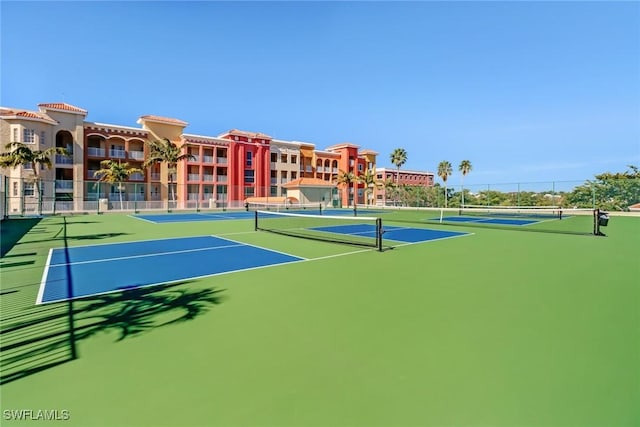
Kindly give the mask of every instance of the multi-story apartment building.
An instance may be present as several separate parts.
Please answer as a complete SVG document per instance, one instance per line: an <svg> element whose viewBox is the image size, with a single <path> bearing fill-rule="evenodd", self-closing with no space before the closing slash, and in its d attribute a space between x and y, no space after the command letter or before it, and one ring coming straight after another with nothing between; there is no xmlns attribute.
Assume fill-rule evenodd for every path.
<svg viewBox="0 0 640 427"><path fill-rule="evenodd" d="M248 132L234 129L217 136L197 135L183 132L189 123L179 119L148 115L142 116L136 121L141 127L135 127L86 121L87 110L66 103L38 104L38 111L0 107L0 134L3 146L10 142L20 142L31 145L32 150L43 150L52 146L64 147L70 155L55 155L52 170L44 169L38 173L42 183L41 197L37 197L31 166L4 170L11 188L6 188L10 201L9 214L40 210L92 210L100 204L122 200L152 207L163 207L167 201L174 201L177 208L240 206L250 197L283 197L305 177L304 185L333 186L332 199L343 205L364 203L364 184L354 183L344 188L337 188L335 181L340 172L351 172L358 176L367 169L375 169L377 153L349 143L337 144L318 151L312 143L280 140L258 132ZM148 141L169 139L191 156L171 169L163 163L145 167L144 162L149 153ZM99 182L95 175L104 160L122 161L144 172L132 174L125 183L112 185ZM36 207L38 198L44 206Z"/></svg>
<svg viewBox="0 0 640 427"><path fill-rule="evenodd" d="M407 170L400 170L399 175L397 169L377 168L376 170L376 179L382 183L390 181L398 185L404 185L430 187L434 186L434 174L431 172ZM384 186L380 186L375 193L376 204L383 205L388 198Z"/></svg>

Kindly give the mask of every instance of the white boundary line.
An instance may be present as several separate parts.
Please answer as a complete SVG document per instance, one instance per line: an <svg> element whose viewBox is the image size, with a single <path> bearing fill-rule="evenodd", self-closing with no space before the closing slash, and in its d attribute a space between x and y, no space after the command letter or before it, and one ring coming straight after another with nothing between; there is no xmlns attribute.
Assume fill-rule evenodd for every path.
<svg viewBox="0 0 640 427"><path fill-rule="evenodd" d="M165 252L153 253L144 254L110 258L106 258L83 261L72 262L68 263L54 264L49 267L55 267L71 265L78 265L113 261L122 260L150 257L192 252L212 250L243 246L239 244L234 244L232 245L228 245L212 247L191 249L182 250Z"/></svg>
<svg viewBox="0 0 640 427"><path fill-rule="evenodd" d="M41 280L40 288L39 288L36 300L36 305L42 304L42 301L46 284L47 279L51 260L54 249L50 248L46 262Z"/></svg>
<svg viewBox="0 0 640 427"><path fill-rule="evenodd" d="M234 273L254 270L282 265L316 261L367 252L372 252L371 248L314 258L305 258L251 244L236 241L231 239L221 238L238 244L229 246L232 247L244 245L253 247L271 252L275 252L298 259L293 261L289 261L261 266L223 272L207 275L195 276L164 282L160 282L138 286L134 288L117 289L110 291L98 293L80 297L61 299L49 301L43 303L42 299L44 291L44 286L49 268L49 262L54 248L50 249L49 256L39 291L36 305L40 305L89 298L97 296L135 289L140 289L154 286L167 285L184 281L200 279ZM462 233L458 235L426 240L417 242L412 242L396 245L393 247L400 247L419 244L433 241L450 239L474 235L476 233ZM247 232L230 233L226 235L239 234L246 234L255 233L255 231ZM210 236L190 236L193 237L209 237L220 238L211 234ZM399 229L405 228L410 229L414 227L407 227L395 226ZM171 240L170 239L154 239L157 240ZM97 246L95 245L86 245L89 246Z"/></svg>
<svg viewBox="0 0 640 427"><path fill-rule="evenodd" d="M279 263L255 267L251 267L243 269L227 271L213 274L189 277L174 280L165 282L158 282L130 288L124 288L78 297L54 300L45 302L39 304L47 304L61 302L65 302L71 300L77 300L95 297L96 296L120 292L125 292L129 290L146 288L149 287L163 285L168 285L185 281L195 280L205 278L240 272L272 267L287 264L302 262L306 260L302 259L301 260L291 261L287 261Z"/></svg>
<svg viewBox="0 0 640 427"><path fill-rule="evenodd" d="M306 258L302 257L284 252L266 248L256 245L243 242L241 242L231 239L223 238L223 240L227 240L244 246L250 246L259 249L284 255L292 257L297 258L300 260L309 260ZM220 238L216 236L212 236L218 238ZM256 231L252 232L250 233L256 233L254 232ZM236 233L236 234L240 234L241 233Z"/></svg>

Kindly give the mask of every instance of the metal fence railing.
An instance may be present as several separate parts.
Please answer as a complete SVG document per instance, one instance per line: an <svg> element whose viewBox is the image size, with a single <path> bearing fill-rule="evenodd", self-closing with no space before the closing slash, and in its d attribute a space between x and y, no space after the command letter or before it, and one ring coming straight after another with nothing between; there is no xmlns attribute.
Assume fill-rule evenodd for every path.
<svg viewBox="0 0 640 427"><path fill-rule="evenodd" d="M294 195L302 203L321 201L336 208L343 205L342 194L349 194L349 203L370 204L415 207L456 207L473 205L490 206L562 206L566 208L598 208L611 211L628 211L632 205L640 203L640 178L599 179L580 181L557 181L471 185L447 185L446 190L442 184L426 187L405 185L386 189L383 197L378 187L374 194L366 193L359 189L357 193L346 193L344 188L323 191L289 193L280 186L257 187L253 186L235 187L218 183L178 184L131 182L112 184L97 181L45 180L36 181L32 178L18 178L3 176L0 194L0 217L63 213L170 210L229 209L243 209L246 198L259 197L266 201Z"/></svg>

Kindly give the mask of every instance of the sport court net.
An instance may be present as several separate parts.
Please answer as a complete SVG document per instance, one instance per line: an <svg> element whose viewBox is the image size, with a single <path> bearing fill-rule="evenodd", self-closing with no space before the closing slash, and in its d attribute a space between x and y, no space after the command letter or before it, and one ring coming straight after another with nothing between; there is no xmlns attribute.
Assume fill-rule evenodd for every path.
<svg viewBox="0 0 640 427"><path fill-rule="evenodd" d="M364 217L315 215L257 210L255 214L255 230L265 231L283 235L322 241L377 248L375 249L382 250L382 237L383 231L381 219L376 217Z"/></svg>
<svg viewBox="0 0 640 427"><path fill-rule="evenodd" d="M592 209L570 209L554 207L505 206L501 207L481 206L466 206L462 208L434 208L363 206L358 206L359 213L365 215L368 210L375 211L385 220L391 220L395 222L401 222L425 224L437 224L454 226L477 227L510 230L586 235L591 234L598 234L599 230L596 212Z"/></svg>
<svg viewBox="0 0 640 427"><path fill-rule="evenodd" d="M297 212L315 214L322 214L322 203L309 203L305 204L301 203L279 203L257 202L250 202L246 204L249 211L257 211L282 212L290 212L294 213Z"/></svg>

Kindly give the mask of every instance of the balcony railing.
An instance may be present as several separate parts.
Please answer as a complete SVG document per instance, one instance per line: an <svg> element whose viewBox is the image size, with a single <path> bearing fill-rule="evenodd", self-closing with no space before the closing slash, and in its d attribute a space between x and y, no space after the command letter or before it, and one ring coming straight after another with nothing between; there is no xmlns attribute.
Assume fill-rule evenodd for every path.
<svg viewBox="0 0 640 427"><path fill-rule="evenodd" d="M128 156L130 159L139 160L144 160L144 152L142 151L136 151L131 150L128 152Z"/></svg>
<svg viewBox="0 0 640 427"><path fill-rule="evenodd" d="M203 156L203 162L206 163L213 163L214 161L214 157L212 156L205 156L207 155Z"/></svg>
<svg viewBox="0 0 640 427"><path fill-rule="evenodd" d="M227 164L227 157L219 157L216 159L216 163L221 164Z"/></svg>
<svg viewBox="0 0 640 427"><path fill-rule="evenodd" d="M105 149L101 148L92 147L89 147L88 146L87 151L88 156L97 157L105 157Z"/></svg>
<svg viewBox="0 0 640 427"><path fill-rule="evenodd" d="M72 180L56 180L55 182L55 186L56 190L73 190L74 185L74 181Z"/></svg>
<svg viewBox="0 0 640 427"><path fill-rule="evenodd" d="M68 165L72 165L73 163L73 158L71 155L57 154L56 153L55 160L56 164L59 165L63 165L61 164Z"/></svg>
<svg viewBox="0 0 640 427"><path fill-rule="evenodd" d="M192 154L193 157L189 158L188 161L191 162L199 162L200 160L200 156L198 155Z"/></svg>
<svg viewBox="0 0 640 427"><path fill-rule="evenodd" d="M157 181L160 180L160 173L152 173L150 174L151 180Z"/></svg>
<svg viewBox="0 0 640 427"><path fill-rule="evenodd" d="M218 175L217 178L217 182L227 182L228 180L228 176L226 175Z"/></svg>
<svg viewBox="0 0 640 427"><path fill-rule="evenodd" d="M187 199L190 200L199 200L199 193L188 193L188 195Z"/></svg>
<svg viewBox="0 0 640 427"><path fill-rule="evenodd" d="M125 150L119 149L110 149L109 152L109 156L113 158L125 158L126 154Z"/></svg>
<svg viewBox="0 0 640 427"><path fill-rule="evenodd" d="M198 174L188 174L188 181L199 181L200 179L200 175Z"/></svg>
<svg viewBox="0 0 640 427"><path fill-rule="evenodd" d="M129 179L133 181L142 181L144 180L144 176L142 173L136 172L129 176Z"/></svg>
<svg viewBox="0 0 640 427"><path fill-rule="evenodd" d="M323 173L325 170L325 168L321 166L317 166L316 169L317 172L319 173Z"/></svg>
<svg viewBox="0 0 640 427"><path fill-rule="evenodd" d="M204 174L203 177L203 181L209 182L213 182L214 180L214 176L209 174Z"/></svg>
<svg viewBox="0 0 640 427"><path fill-rule="evenodd" d="M88 169L87 172L87 178L91 179L95 179L95 172L99 171L98 170Z"/></svg>

